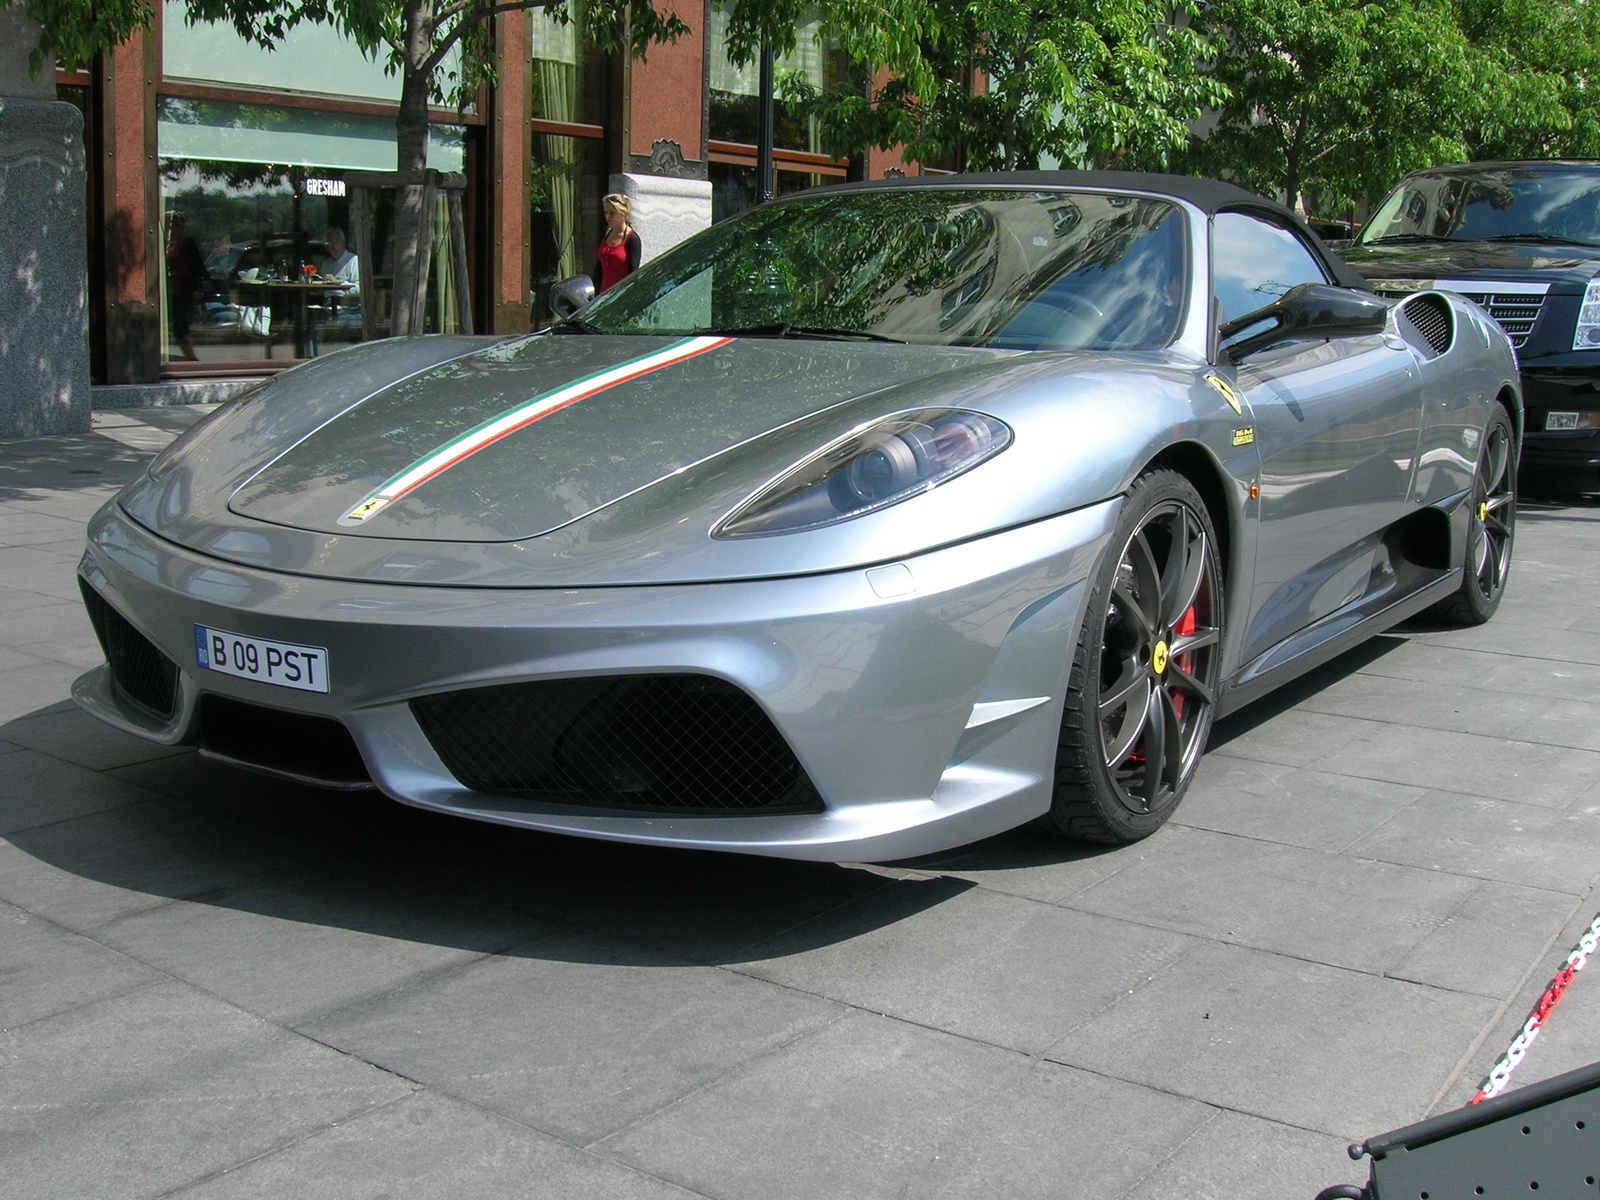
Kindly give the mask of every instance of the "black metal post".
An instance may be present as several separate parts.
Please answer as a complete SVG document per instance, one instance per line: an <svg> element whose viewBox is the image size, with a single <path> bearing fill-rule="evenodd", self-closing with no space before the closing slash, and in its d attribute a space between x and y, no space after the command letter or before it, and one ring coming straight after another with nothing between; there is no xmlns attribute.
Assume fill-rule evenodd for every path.
<svg viewBox="0 0 1600 1200"><path fill-rule="evenodd" d="M770 201L774 196L774 56L770 40L764 40L761 48L757 129L757 177L756 199L758 204Z"/></svg>

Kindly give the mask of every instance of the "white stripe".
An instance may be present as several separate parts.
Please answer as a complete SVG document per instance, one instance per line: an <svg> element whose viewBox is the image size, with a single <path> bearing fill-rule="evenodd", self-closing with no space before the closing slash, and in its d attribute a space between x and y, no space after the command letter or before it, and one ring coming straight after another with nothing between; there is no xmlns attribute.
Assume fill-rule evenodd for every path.
<svg viewBox="0 0 1600 1200"><path fill-rule="evenodd" d="M465 456L514 427L529 421L579 395L604 389L620 379L652 370L693 355L723 339L716 337L697 337L688 342L640 359L631 360L599 374L565 387L547 396L537 404L514 408L469 438L424 458L382 491L378 497L386 499L404 491L417 480L425 477L442 462Z"/></svg>

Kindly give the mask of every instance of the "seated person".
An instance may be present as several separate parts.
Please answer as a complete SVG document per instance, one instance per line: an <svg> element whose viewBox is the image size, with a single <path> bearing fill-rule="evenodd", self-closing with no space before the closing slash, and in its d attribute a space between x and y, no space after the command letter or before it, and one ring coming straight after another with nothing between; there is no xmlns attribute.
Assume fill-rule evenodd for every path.
<svg viewBox="0 0 1600 1200"><path fill-rule="evenodd" d="M347 248L344 230L338 227L329 227L325 234L325 248L328 255L319 261L318 268L321 275L335 278L347 286L343 296L350 299L358 298L360 286L357 254Z"/></svg>

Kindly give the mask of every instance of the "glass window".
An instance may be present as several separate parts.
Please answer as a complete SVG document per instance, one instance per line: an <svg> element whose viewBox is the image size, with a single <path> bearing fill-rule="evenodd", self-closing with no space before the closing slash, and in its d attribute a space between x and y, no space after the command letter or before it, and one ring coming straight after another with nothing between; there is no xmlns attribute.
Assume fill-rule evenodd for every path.
<svg viewBox="0 0 1600 1200"><path fill-rule="evenodd" d="M396 163L394 122L381 118L162 97L158 107L158 142L164 241L162 301L166 359L224 361L313 356L362 337L364 307L378 337L386 335L392 290L393 193L377 192L372 210L372 295L362 296L344 170L394 170ZM433 327L448 330L454 325L453 297L459 285L442 242L435 249L430 305ZM465 130L436 124L430 130L429 164L445 171L460 171L464 161ZM448 236L448 221L436 221L441 239Z"/></svg>
<svg viewBox="0 0 1600 1200"><path fill-rule="evenodd" d="M775 335L805 331L927 344L989 345L1017 349L1149 349L1167 345L1175 335L1186 292L1185 234L1181 212L1167 201L1107 194L926 188L837 194L796 199L741 214L672 249L612 289L585 311L582 328L619 333L746 333ZM1077 217L1067 222L1058 215L1067 206Z"/></svg>
<svg viewBox="0 0 1600 1200"><path fill-rule="evenodd" d="M710 58L710 114L709 135L712 139L752 144L756 141L759 88L759 62L753 61L740 67L728 58L727 40L730 12L719 0L711 6L707 29ZM843 73L842 55L829 51L817 38L821 19L813 12L798 22L795 49L775 61L775 73L797 72L815 88L823 88ZM796 113L791 107L779 101L774 107L774 143L776 147L821 153L816 120Z"/></svg>
<svg viewBox="0 0 1600 1200"><path fill-rule="evenodd" d="M1422 239L1536 241L1542 239L1589 246L1600 245L1600 172L1590 168L1531 167L1487 170L1475 175L1457 173L1410 176L1385 199L1363 232L1359 244Z"/></svg>
<svg viewBox="0 0 1600 1200"><path fill-rule="evenodd" d="M583 12L590 0L571 0L568 10L571 19L564 24L547 12L536 10L531 17L532 62L531 114L535 119L603 125L603 63L600 55L580 34Z"/></svg>
<svg viewBox="0 0 1600 1200"><path fill-rule="evenodd" d="M551 316L548 304L551 284L578 275L592 273L603 224L598 206L606 184L603 140L549 135L535 133L532 138L533 156L531 179L531 281L535 327L547 324Z"/></svg>
<svg viewBox="0 0 1600 1200"><path fill-rule="evenodd" d="M229 85L277 88L399 102L401 85L400 74L388 74L386 53L375 61L366 57L355 43L328 25L304 23L293 28L275 50L269 51L242 39L228 22L187 24L185 0L165 0L162 30L163 71L166 77L217 82ZM452 74L460 56L452 50L441 71Z"/></svg>
<svg viewBox="0 0 1600 1200"><path fill-rule="evenodd" d="M1267 306L1295 286L1305 283L1328 283L1327 277L1313 252L1291 231L1247 213L1217 213L1212 223L1213 286L1220 310L1215 319L1219 325Z"/></svg>

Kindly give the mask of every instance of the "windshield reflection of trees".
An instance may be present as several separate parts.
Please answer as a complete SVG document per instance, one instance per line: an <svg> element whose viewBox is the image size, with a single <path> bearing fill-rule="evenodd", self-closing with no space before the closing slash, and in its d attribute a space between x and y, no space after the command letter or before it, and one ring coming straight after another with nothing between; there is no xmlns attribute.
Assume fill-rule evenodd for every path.
<svg viewBox="0 0 1600 1200"><path fill-rule="evenodd" d="M1153 199L1086 193L991 193L910 190L821 198L757 210L719 225L707 235L665 255L617 287L586 313L586 322L606 332L684 334L786 326L851 331L921 343L1000 346L1013 349L1144 349L1167 344L1175 331L1184 281L1183 224L1173 204Z"/></svg>

